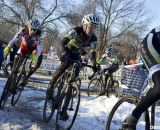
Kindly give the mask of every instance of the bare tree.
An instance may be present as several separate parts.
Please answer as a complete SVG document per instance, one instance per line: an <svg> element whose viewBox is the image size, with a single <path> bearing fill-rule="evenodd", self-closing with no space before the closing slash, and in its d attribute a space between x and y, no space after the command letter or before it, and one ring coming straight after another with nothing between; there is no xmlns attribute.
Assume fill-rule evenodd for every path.
<svg viewBox="0 0 160 130"><path fill-rule="evenodd" d="M59 33L57 30L57 26L60 25L60 21L63 24L65 21L64 17L68 16L69 11L70 10L66 8L67 2L65 2L62 0L51 0L53 1L47 0L0 0L0 23L6 23L7 25L6 27L5 25L6 31L6 32L1 32L3 33L2 36L3 38L3 34L6 34L6 38L4 38L8 41L11 39L19 27L28 25L28 20L29 20L33 18L38 18L41 22L42 28L44 28L43 30L44 32L45 30L47 39L45 37L44 42L44 47L49 48L50 44L51 44L55 43L55 39L58 40L59 38ZM13 32L11 33L7 32L8 31L7 29L9 25L13 26L14 29L12 30L10 29L8 30ZM52 34L51 32L52 29ZM54 42L53 40L54 38Z"/></svg>
<svg viewBox="0 0 160 130"><path fill-rule="evenodd" d="M67 23L68 21L69 25L74 26L81 25L81 22L84 15L90 13L95 13L96 15L96 4L95 0L85 0L82 5L78 5L73 7L72 5L72 7L69 14L67 18Z"/></svg>
<svg viewBox="0 0 160 130"><path fill-rule="evenodd" d="M68 15L68 12L65 10L63 10L63 7L65 7L62 0L51 0L53 1L45 0L0 0L0 5L3 10L3 12L1 12L1 16L0 19L9 23L16 24L14 25L19 25L23 26L27 24L26 22L34 17L35 17L39 18L42 22L42 26L46 26L48 24L55 24L56 22L55 23L56 19L58 21L64 20L62 19Z"/></svg>
<svg viewBox="0 0 160 130"><path fill-rule="evenodd" d="M58 43L61 41L60 34L58 30L59 29L53 28L55 29L47 28L46 27L46 32L47 32L45 37L44 40L43 48L49 49L51 45L52 46L54 47L54 50L56 50L60 44Z"/></svg>
<svg viewBox="0 0 160 130"><path fill-rule="evenodd" d="M102 21L102 30L101 32L99 42L100 40L100 45L98 50L99 52L99 58L103 54L105 49L107 45L113 41L113 39L117 38L121 36L128 30L131 28L140 28L145 25L147 28L147 25L149 21L147 14L147 12L144 7L145 2L140 2L138 3L134 0L97 0L98 7L97 7L102 18L104 18ZM128 23L124 27L124 23ZM123 26L123 28L121 28L122 26ZM139 34L138 31L137 33Z"/></svg>
<svg viewBox="0 0 160 130"><path fill-rule="evenodd" d="M4 23L0 23L0 26L1 30L4 30L2 31L0 31L0 39L1 39L7 43L9 42L9 41L13 36L16 32L15 31L15 27L11 25L13 24Z"/></svg>

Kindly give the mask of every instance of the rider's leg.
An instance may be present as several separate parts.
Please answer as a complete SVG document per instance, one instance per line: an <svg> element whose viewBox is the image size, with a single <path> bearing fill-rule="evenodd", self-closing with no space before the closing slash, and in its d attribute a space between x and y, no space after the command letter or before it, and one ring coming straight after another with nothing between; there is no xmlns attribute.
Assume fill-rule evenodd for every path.
<svg viewBox="0 0 160 130"><path fill-rule="evenodd" d="M65 98L64 104L62 108L62 110L60 114L61 120L62 120L66 121L69 117L67 113L67 109L69 105L70 101L72 97L72 89L70 88L68 88Z"/></svg>
<svg viewBox="0 0 160 130"><path fill-rule="evenodd" d="M70 87L69 86L65 99L64 104L62 108L62 112L60 113L61 119L62 120L66 121L69 117L67 113L67 109L71 100L72 96L72 90L74 90ZM79 65L77 68L76 66L75 74L74 78L77 78L79 75L80 70ZM72 55L72 59L79 61L81 60L80 57L80 55L78 54L76 55ZM71 79L74 80L76 81L76 79Z"/></svg>
<svg viewBox="0 0 160 130"><path fill-rule="evenodd" d="M15 78L16 78L18 73L19 67L20 67L23 60L21 56L22 55L16 55L14 59L14 63L12 69L12 73L14 70L14 78ZM12 86L11 84L12 87L10 88L11 90L12 93L15 89L13 88L16 87L14 84L16 82L12 82ZM16 80L15 79L12 80L14 81ZM21 60L21 61L20 62L20 60Z"/></svg>
<svg viewBox="0 0 160 130"><path fill-rule="evenodd" d="M160 81L159 79L160 75L160 71L159 71L155 73L154 73L152 77L153 83L154 83L154 87L149 90L146 94L146 96L142 98L140 102L137 106L133 111L131 115L129 115L125 121L126 124L130 124L134 126L136 126L137 122L142 114L143 113L149 108L152 104L160 99Z"/></svg>
<svg viewBox="0 0 160 130"><path fill-rule="evenodd" d="M18 65L17 63L19 62L21 55L16 55L14 59L13 68L12 69L13 71L16 67L17 68L15 74L19 73L18 72L18 70L20 66L20 64ZM20 62L21 62L21 61L20 60Z"/></svg>
<svg viewBox="0 0 160 130"><path fill-rule="evenodd" d="M14 63L14 59L16 54L18 50L18 48L19 47L15 46L14 45L13 50L10 54L10 67L12 68Z"/></svg>
<svg viewBox="0 0 160 130"><path fill-rule="evenodd" d="M108 70L108 72L105 76L105 83L104 87L106 90L107 81L109 76L111 78L111 82L112 84L110 86L114 85L113 84L113 73L117 71L119 69L119 65L117 64L113 64ZM107 69L106 68L106 70L107 70Z"/></svg>
<svg viewBox="0 0 160 130"><path fill-rule="evenodd" d="M41 54L38 58L34 65L34 66L31 67L27 75L25 76L27 77L24 77L21 83L22 86L25 86L27 83L29 78L40 66L42 62L43 57L42 52Z"/></svg>
<svg viewBox="0 0 160 130"><path fill-rule="evenodd" d="M133 112L132 111L133 116L137 118L138 119L139 119L142 113L155 102L160 99L160 71L157 71L157 72L153 74L152 78L154 85L154 87L149 90L144 98L142 98L142 99Z"/></svg>
<svg viewBox="0 0 160 130"><path fill-rule="evenodd" d="M53 74L52 78L49 84L48 88L46 92L48 99L52 99L53 93L54 84L55 84L58 79L65 71L70 65L70 60L69 62L68 58L63 58L65 59L61 60L61 63L59 67L57 68Z"/></svg>
<svg viewBox="0 0 160 130"><path fill-rule="evenodd" d="M160 99L160 81L159 79L160 75L160 71L155 72L152 76L152 80L154 84L154 87L149 90L146 94L146 96L142 98L140 102L137 106L133 111L131 115L129 116L128 117L125 122L126 124L130 124L136 126L137 122L139 119L142 113L146 111L148 107L149 107L159 99ZM157 62L151 54L149 50L147 45L150 44L155 45L153 44L157 44L157 42L153 42L154 40L149 37L148 39L148 36L150 36L149 34L143 41L139 47L140 47L140 51L141 57L144 63L146 68L148 69L157 64ZM157 50L156 53L158 53ZM154 51L156 50L151 50ZM153 41L150 41L151 40Z"/></svg>

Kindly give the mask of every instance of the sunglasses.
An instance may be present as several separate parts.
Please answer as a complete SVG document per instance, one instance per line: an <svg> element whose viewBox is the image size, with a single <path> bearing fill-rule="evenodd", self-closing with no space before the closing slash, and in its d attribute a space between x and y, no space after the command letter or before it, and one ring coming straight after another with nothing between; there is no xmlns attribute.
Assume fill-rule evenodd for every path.
<svg viewBox="0 0 160 130"><path fill-rule="evenodd" d="M96 29L98 27L95 25L89 24L89 27L92 29Z"/></svg>

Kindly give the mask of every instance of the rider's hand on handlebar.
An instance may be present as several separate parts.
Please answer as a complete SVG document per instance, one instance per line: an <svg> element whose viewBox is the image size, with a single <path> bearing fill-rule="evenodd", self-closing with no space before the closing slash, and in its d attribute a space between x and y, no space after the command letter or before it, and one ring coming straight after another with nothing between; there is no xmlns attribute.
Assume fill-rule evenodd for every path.
<svg viewBox="0 0 160 130"><path fill-rule="evenodd" d="M37 55L35 54L30 54L29 57L30 60L35 61L37 60Z"/></svg>
<svg viewBox="0 0 160 130"><path fill-rule="evenodd" d="M8 53L12 52L11 51L11 47L7 46L6 48L5 46L4 53L5 56L9 54Z"/></svg>

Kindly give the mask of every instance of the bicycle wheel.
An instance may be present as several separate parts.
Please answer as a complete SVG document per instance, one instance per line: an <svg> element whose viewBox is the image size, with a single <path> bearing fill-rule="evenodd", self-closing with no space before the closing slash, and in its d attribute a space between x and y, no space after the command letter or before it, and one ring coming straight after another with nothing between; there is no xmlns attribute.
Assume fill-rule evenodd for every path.
<svg viewBox="0 0 160 130"><path fill-rule="evenodd" d="M102 90L102 84L101 79L97 78L93 78L90 82L88 86L87 92L88 96L92 95L96 95L97 97L101 94Z"/></svg>
<svg viewBox="0 0 160 130"><path fill-rule="evenodd" d="M57 104L59 96L60 95L62 90L63 90L63 87L65 83L65 74L63 74L57 81L54 86L53 91L53 95L54 95L52 100L50 100L46 98L45 100L43 112L43 119L45 122L49 122L49 121L52 117L54 113L55 109L57 109Z"/></svg>
<svg viewBox="0 0 160 130"><path fill-rule="evenodd" d="M156 103L152 104L153 105L149 108L150 112L150 119L151 121L150 122L151 130L155 130L159 129L159 127L160 121L159 123L160 115L160 110L159 112L160 108L160 101L159 99Z"/></svg>
<svg viewBox="0 0 160 130"><path fill-rule="evenodd" d="M157 125L155 121L155 116L156 112L155 114L156 110L155 112L156 104L154 103L151 107L151 126L153 127ZM154 130L154 129L153 128L153 130Z"/></svg>
<svg viewBox="0 0 160 130"><path fill-rule="evenodd" d="M77 82L79 83L75 82L69 87L68 85L67 89L64 90L62 94L61 95L61 100L60 98L59 102L56 118L56 129L58 129L60 125L63 125L63 128L69 130L70 130L74 123L77 116L78 110L79 110L80 100L80 87L79 82ZM62 110L64 105L65 105L65 99L68 97L66 96L70 96L71 97L69 101L69 104L67 108L67 113L69 117L70 118L66 121L65 122L61 120L60 114ZM69 91L71 92L68 93L68 91ZM66 92L65 90L67 90L67 92Z"/></svg>
<svg viewBox="0 0 160 130"><path fill-rule="evenodd" d="M23 86L20 86L19 83L22 78L23 75L22 74L21 72L16 80L16 85L14 91L12 95L11 104L13 106L15 106L19 99L21 95L23 88Z"/></svg>
<svg viewBox="0 0 160 130"><path fill-rule="evenodd" d="M10 89L13 84L12 80L13 82L12 78L13 79L12 75L10 76L9 76L4 88L2 94L0 101L0 107L1 109L5 107L4 106L6 102L8 99L8 98L11 94L11 90Z"/></svg>
<svg viewBox="0 0 160 130"><path fill-rule="evenodd" d="M108 117L106 125L106 130L120 130L122 126L123 122L128 115L131 114L131 113L136 106L139 102L140 100L138 98L131 96L127 96L129 97L124 97L119 100L114 106L111 111ZM149 114L147 110L142 116L145 116L145 120L142 118L140 118L137 124L137 125L136 129L138 130L140 129L149 130L150 126L149 119Z"/></svg>

